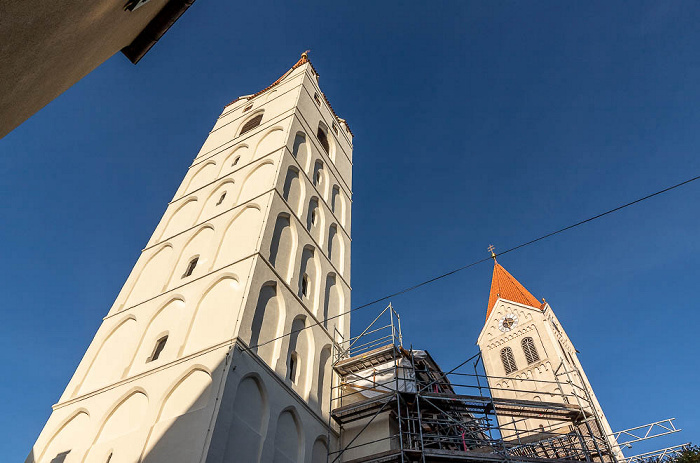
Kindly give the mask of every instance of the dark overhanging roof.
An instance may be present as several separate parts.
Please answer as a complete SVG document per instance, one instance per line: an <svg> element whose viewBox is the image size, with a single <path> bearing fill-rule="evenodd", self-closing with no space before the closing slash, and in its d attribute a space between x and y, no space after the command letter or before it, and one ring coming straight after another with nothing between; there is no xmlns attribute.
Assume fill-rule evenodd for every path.
<svg viewBox="0 0 700 463"><path fill-rule="evenodd" d="M155 44L165 33L196 0L170 0L146 26L140 34L133 40L131 44L123 48L121 51L132 63L136 64Z"/></svg>

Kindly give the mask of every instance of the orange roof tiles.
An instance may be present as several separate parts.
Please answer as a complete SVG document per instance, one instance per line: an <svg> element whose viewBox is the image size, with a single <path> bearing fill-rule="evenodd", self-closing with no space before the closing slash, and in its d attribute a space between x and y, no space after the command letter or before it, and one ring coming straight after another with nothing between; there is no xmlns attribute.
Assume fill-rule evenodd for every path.
<svg viewBox="0 0 700 463"><path fill-rule="evenodd" d="M498 298L504 299L533 307L542 309L544 304L539 302L531 293L508 272L499 264L494 260L494 268L487 310L486 317L487 320Z"/></svg>

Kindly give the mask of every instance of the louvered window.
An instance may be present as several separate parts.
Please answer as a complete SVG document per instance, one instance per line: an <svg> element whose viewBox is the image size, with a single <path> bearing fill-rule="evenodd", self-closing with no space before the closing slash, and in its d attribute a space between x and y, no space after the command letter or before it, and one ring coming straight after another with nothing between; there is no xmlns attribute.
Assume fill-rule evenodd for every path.
<svg viewBox="0 0 700 463"><path fill-rule="evenodd" d="M243 126L241 130L240 135L242 135L260 125L261 122L264 114L260 113L246 122Z"/></svg>
<svg viewBox="0 0 700 463"><path fill-rule="evenodd" d="M505 370L506 374L509 374L517 370L513 353L512 349L510 347L506 347L501 350L500 354Z"/></svg>
<svg viewBox="0 0 700 463"><path fill-rule="evenodd" d="M537 351L532 337L527 337L521 340L521 345L524 353L528 364L531 364L540 360L539 356Z"/></svg>

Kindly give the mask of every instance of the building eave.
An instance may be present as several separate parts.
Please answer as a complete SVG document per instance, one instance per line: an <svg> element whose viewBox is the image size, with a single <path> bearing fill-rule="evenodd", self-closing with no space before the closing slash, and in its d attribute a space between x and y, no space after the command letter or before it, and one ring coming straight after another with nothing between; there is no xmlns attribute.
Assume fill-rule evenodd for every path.
<svg viewBox="0 0 700 463"><path fill-rule="evenodd" d="M143 57L173 25L196 0L170 0L146 26L140 34L127 46L120 51L134 64L138 63Z"/></svg>

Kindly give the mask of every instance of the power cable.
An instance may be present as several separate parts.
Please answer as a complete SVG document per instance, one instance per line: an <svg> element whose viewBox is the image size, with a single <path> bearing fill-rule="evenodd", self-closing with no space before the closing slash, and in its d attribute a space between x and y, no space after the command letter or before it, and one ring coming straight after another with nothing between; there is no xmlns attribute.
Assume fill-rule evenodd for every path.
<svg viewBox="0 0 700 463"><path fill-rule="evenodd" d="M336 315L297 330L295 330L264 342L248 347L249 350L265 345L312 327L325 324L329 321L373 305L386 300L406 293L482 263L492 260L492 257L486 257L424 281L361 305L341 314ZM509 248L502 252L495 254L495 257L503 255L525 247L600 218L626 208L700 179L699 175L650 194L573 224Z"/></svg>

